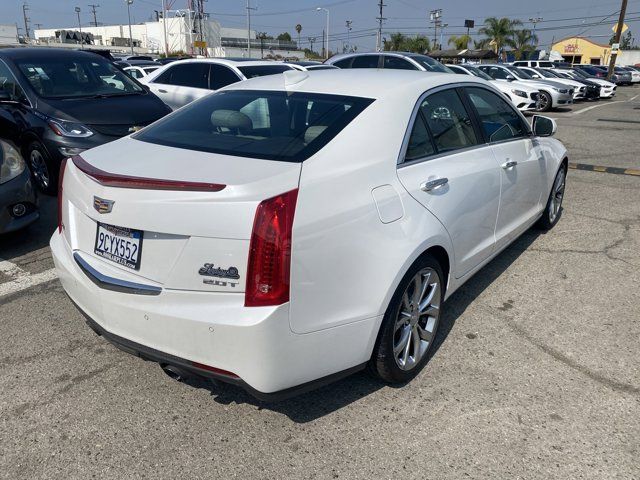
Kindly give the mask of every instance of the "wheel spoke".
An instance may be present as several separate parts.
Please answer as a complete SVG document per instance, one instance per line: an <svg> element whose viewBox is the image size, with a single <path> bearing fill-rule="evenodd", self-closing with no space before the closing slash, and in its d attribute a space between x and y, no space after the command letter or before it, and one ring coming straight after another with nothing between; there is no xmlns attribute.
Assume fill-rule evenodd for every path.
<svg viewBox="0 0 640 480"><path fill-rule="evenodd" d="M419 335L417 325L412 329L411 342L413 346L413 363L418 363L422 355L421 343L421 339Z"/></svg>
<svg viewBox="0 0 640 480"><path fill-rule="evenodd" d="M414 282L414 288L412 298L412 302L414 305L418 305L420 301L420 297L422 290L423 283L421 274L418 274L414 279L413 284Z"/></svg>
<svg viewBox="0 0 640 480"><path fill-rule="evenodd" d="M397 356L406 348L410 338L411 331L410 327L405 325L401 335L400 339L397 344L394 348L394 354Z"/></svg>
<svg viewBox="0 0 640 480"><path fill-rule="evenodd" d="M408 333L404 348L404 351L402 355L402 365L406 367L409 356L409 352L411 345L411 339L412 329L408 326L407 331Z"/></svg>
<svg viewBox="0 0 640 480"><path fill-rule="evenodd" d="M423 299L419 306L419 310L420 314L424 314L427 308L432 304L435 297L438 292L439 295L439 287L438 282L431 284L431 288L429 293L427 297Z"/></svg>

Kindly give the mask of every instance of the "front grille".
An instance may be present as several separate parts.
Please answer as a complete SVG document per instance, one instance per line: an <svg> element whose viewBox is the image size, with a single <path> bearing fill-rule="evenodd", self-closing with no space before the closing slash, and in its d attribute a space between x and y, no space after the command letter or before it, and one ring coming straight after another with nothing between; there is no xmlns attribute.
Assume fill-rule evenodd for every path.
<svg viewBox="0 0 640 480"><path fill-rule="evenodd" d="M122 137L130 134L146 125L143 124L114 124L110 125L106 124L101 124L95 125L88 125L92 130L98 133L109 136L118 137Z"/></svg>

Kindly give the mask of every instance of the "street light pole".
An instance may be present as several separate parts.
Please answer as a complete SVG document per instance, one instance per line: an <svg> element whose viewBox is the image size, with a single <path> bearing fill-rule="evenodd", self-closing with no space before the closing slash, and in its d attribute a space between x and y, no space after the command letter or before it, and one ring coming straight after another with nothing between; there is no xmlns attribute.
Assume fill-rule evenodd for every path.
<svg viewBox="0 0 640 480"><path fill-rule="evenodd" d="M128 17L129 37L130 43L131 55L134 55L133 41L132 36L132 28L131 23L130 6L134 0L126 0L127 7L128 13Z"/></svg>
<svg viewBox="0 0 640 480"><path fill-rule="evenodd" d="M325 30L326 38L326 45L325 56L327 60L329 57L329 10L326 8L322 7L318 7L317 6L316 11L325 11L326 13L326 32Z"/></svg>
<svg viewBox="0 0 640 480"><path fill-rule="evenodd" d="M162 15L163 25L164 35L165 53L165 57L166 59L169 55L169 50L167 36L166 14L167 13L166 9L165 0L162 0Z"/></svg>
<svg viewBox="0 0 640 480"><path fill-rule="evenodd" d="M82 31L81 27L80 14L81 10L80 7L75 7L75 11L77 15L79 28L80 36L80 41L81 49L83 49L83 42Z"/></svg>

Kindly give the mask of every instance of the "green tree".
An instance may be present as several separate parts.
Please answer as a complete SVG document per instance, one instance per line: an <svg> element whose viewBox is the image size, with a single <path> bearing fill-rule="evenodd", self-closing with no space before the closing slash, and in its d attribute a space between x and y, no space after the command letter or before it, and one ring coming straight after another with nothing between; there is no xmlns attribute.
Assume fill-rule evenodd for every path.
<svg viewBox="0 0 640 480"><path fill-rule="evenodd" d="M450 36L448 41L448 45L453 45L455 49L460 50L467 49L471 39L469 35L464 34L459 36L454 35Z"/></svg>
<svg viewBox="0 0 640 480"><path fill-rule="evenodd" d="M512 48L515 56L516 60L520 60L528 52L534 51L538 41L538 36L528 29L523 29L519 30L515 30L511 38L506 38L506 44Z"/></svg>
<svg viewBox="0 0 640 480"><path fill-rule="evenodd" d="M619 44L620 42L620 49L623 50L627 50L632 49L633 37L631 33L631 31L627 31L626 34L622 35ZM609 41L609 45L613 45L614 42L615 44L615 34L612 36Z"/></svg>
<svg viewBox="0 0 640 480"><path fill-rule="evenodd" d="M404 50L410 52L424 54L431 50L431 45L430 41L426 36L422 35L417 35L416 37L410 38L406 42Z"/></svg>
<svg viewBox="0 0 640 480"><path fill-rule="evenodd" d="M482 50L487 49L490 45L491 40L487 38L486 38L475 41L474 39L473 43L474 49L478 50Z"/></svg>
<svg viewBox="0 0 640 480"><path fill-rule="evenodd" d="M406 51L416 53L424 53L432 48L429 39L423 35L418 35L414 37L410 37L400 33L392 33L389 38L383 40L383 49L386 51Z"/></svg>
<svg viewBox="0 0 640 480"><path fill-rule="evenodd" d="M486 36L491 41L494 43L494 48L496 53L501 54L503 53L504 46L507 45L508 40L512 39L517 26L522 26L521 20L514 20L507 18L488 17L484 22L484 26L479 29L479 33Z"/></svg>
<svg viewBox="0 0 640 480"><path fill-rule="evenodd" d="M276 37L276 39L280 41L284 41L291 42L292 40L292 39L291 35L287 32L283 32Z"/></svg>
<svg viewBox="0 0 640 480"><path fill-rule="evenodd" d="M407 40L407 38L404 34L397 32L399 33L392 33L388 39L385 38L383 41L383 49L386 51L401 51Z"/></svg>

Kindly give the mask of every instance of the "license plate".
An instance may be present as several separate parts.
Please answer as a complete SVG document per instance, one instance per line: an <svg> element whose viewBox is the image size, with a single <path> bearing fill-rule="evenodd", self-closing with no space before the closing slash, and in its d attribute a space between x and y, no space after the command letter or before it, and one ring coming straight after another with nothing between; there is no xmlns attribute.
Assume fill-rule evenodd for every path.
<svg viewBox="0 0 640 480"><path fill-rule="evenodd" d="M140 267L141 252L143 236L143 231L109 225L98 223L94 253L102 257L121 265L138 271Z"/></svg>

